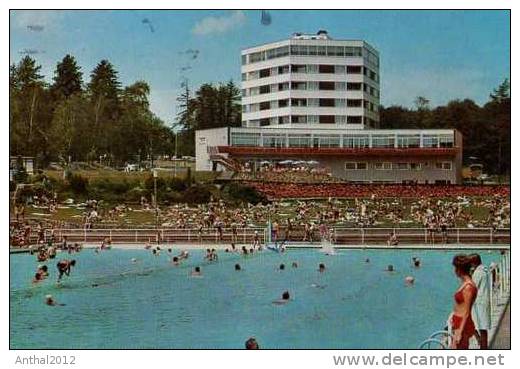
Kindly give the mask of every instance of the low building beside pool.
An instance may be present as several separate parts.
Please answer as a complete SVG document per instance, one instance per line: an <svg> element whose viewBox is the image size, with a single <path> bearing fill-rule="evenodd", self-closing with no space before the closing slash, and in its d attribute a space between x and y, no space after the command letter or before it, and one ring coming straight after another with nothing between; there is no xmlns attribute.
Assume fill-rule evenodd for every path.
<svg viewBox="0 0 520 369"><path fill-rule="evenodd" d="M395 130L373 129L347 129L338 127L316 128L303 125L290 124L271 127L226 127L196 131L196 171L239 170L246 162L255 167L261 162L269 161L274 164L289 160L301 160L317 162L317 166L328 169L332 176L356 183L409 183L432 184L460 184L462 180L462 135L455 129L416 130L402 129Z"/></svg>

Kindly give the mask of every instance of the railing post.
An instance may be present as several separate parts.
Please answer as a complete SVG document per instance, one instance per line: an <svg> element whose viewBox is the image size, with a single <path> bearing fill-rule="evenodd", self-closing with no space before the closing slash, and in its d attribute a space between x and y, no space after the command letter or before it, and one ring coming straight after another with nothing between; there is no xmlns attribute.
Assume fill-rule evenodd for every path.
<svg viewBox="0 0 520 369"><path fill-rule="evenodd" d="M460 244L460 230L461 229L457 228L457 244Z"/></svg>
<svg viewBox="0 0 520 369"><path fill-rule="evenodd" d="M426 244L428 243L428 239L426 238L428 237L427 230L428 229L424 228L424 243Z"/></svg>
<svg viewBox="0 0 520 369"><path fill-rule="evenodd" d="M243 228L243 243L246 244L246 230L247 229Z"/></svg>
<svg viewBox="0 0 520 369"><path fill-rule="evenodd" d="M87 241L87 231L85 227L84 230L84 241L82 241L86 243Z"/></svg>
<svg viewBox="0 0 520 369"><path fill-rule="evenodd" d="M493 296L493 291L494 293L493 284L493 279L491 271L489 270L488 276L489 290L489 294L488 299L489 297L490 312L490 316L493 317L495 306L494 307Z"/></svg>
<svg viewBox="0 0 520 369"><path fill-rule="evenodd" d="M112 243L112 229L110 229L109 232L109 239Z"/></svg>
<svg viewBox="0 0 520 369"><path fill-rule="evenodd" d="M191 230L192 229L188 228L188 242L191 242Z"/></svg>
<svg viewBox="0 0 520 369"><path fill-rule="evenodd" d="M361 244L364 245L365 243L365 235L364 228L359 229L361 230Z"/></svg>
<svg viewBox="0 0 520 369"><path fill-rule="evenodd" d="M491 227L489 230L490 240L490 244L493 244L493 230Z"/></svg>
<svg viewBox="0 0 520 369"><path fill-rule="evenodd" d="M138 237L138 232L136 229L135 234L135 243L137 243Z"/></svg>

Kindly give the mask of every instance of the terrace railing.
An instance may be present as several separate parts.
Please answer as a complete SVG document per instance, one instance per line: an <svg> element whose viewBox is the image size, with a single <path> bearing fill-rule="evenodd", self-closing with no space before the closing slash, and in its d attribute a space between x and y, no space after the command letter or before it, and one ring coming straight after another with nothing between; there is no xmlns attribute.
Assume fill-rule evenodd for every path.
<svg viewBox="0 0 520 369"><path fill-rule="evenodd" d="M222 235L214 228L205 228L201 231L197 228L162 228L145 228L125 229L121 228L73 229L68 228L49 230L45 231L45 243L51 237L52 232L56 241L61 240L64 235L72 242L100 242L106 238L110 239L115 243L142 243L147 242L180 243L225 243L248 244L254 242L255 232L258 232L260 242L265 243L268 238L268 227L256 227L238 228L234 234L232 228L222 228ZM332 227L331 232L331 241L336 246L361 245L386 245L390 234L394 232L400 245L442 245L446 244L483 245L509 245L511 240L509 228L494 229L490 228L455 228L447 229L445 233L421 228L362 228ZM287 238L287 242L310 243L314 246L318 245L321 239L317 230L311 232L310 237L305 237L305 230L301 227L294 227L288 235L283 227L277 238L282 239ZM36 234L31 239L32 244L36 242Z"/></svg>

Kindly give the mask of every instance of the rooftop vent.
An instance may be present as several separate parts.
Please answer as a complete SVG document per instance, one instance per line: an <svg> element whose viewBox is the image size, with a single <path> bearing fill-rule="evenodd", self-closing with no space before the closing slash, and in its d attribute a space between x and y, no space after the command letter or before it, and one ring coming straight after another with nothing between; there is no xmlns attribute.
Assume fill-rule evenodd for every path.
<svg viewBox="0 0 520 369"><path fill-rule="evenodd" d="M328 32L325 30L319 30L317 33L317 35L328 35Z"/></svg>

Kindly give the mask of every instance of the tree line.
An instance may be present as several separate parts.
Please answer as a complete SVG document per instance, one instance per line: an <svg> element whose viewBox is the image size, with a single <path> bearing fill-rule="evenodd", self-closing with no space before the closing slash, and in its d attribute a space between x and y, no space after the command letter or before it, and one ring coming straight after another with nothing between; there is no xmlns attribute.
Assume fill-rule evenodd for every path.
<svg viewBox="0 0 520 369"><path fill-rule="evenodd" d="M127 161L134 161L139 154L144 160L150 155L172 153L173 131L149 110L149 101L150 87L145 81L138 81L128 86L122 86L115 68L108 60L101 60L90 73L88 82L83 82L83 74L74 57L67 54L56 66L52 83L46 83L40 72L41 68L31 56L26 56L17 63L10 65L9 77L10 109L9 115L10 155L35 156L37 167L45 167L50 161L82 161L91 162L100 160L111 165L119 165Z"/></svg>
<svg viewBox="0 0 520 369"><path fill-rule="evenodd" d="M9 122L11 155L35 156L38 167L43 167L52 161L98 161L101 156L107 164L115 165L164 154L195 155L195 130L241 125L240 90L232 80L225 83L203 84L193 93L185 80L182 91L176 100L179 108L175 124L168 126L150 111L149 102L150 86L144 81L138 81L128 86L122 86L114 66L107 60L100 61L90 74L88 82L83 82L83 74L74 57L67 54L56 66L52 83L46 84L40 72L41 68L29 55L10 67L10 103ZM487 173L508 174L511 166L510 117L510 85L507 79L490 94L489 101L482 106L469 99L449 101L446 105L430 108L427 97L417 97L414 109L398 106L380 107L380 128L418 128L422 129L455 128L464 135L464 160L466 164L473 162L482 163Z"/></svg>
<svg viewBox="0 0 520 369"><path fill-rule="evenodd" d="M426 97L417 97L414 110L400 106L380 107L380 128L406 128L429 129L455 128L463 134L463 159L465 164L476 163L483 164L485 173L498 174L510 174L511 160L511 105L509 80L505 79L490 95L488 101L482 107L470 99L454 100L441 107L430 108L429 101Z"/></svg>

